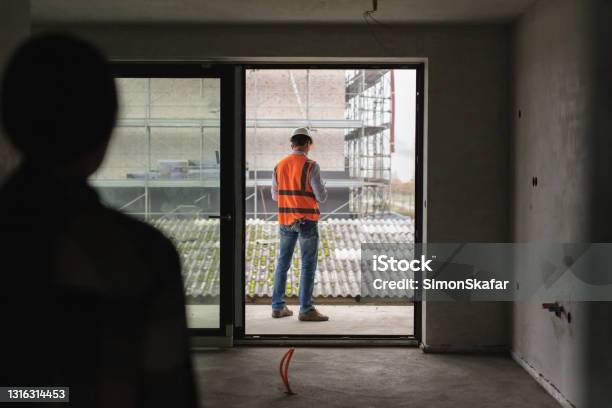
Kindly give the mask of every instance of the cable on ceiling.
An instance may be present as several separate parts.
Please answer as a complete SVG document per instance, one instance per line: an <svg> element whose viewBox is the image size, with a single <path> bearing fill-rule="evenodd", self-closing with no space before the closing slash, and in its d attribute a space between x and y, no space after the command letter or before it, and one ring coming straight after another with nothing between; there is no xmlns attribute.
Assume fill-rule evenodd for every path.
<svg viewBox="0 0 612 408"><path fill-rule="evenodd" d="M372 9L364 11L362 17L367 26L370 33L374 39L381 48L385 53L393 53L393 50L386 46L384 42L380 39L375 30L377 25L385 28L390 29L390 27L383 23L373 16L378 10L378 0L372 0Z"/></svg>

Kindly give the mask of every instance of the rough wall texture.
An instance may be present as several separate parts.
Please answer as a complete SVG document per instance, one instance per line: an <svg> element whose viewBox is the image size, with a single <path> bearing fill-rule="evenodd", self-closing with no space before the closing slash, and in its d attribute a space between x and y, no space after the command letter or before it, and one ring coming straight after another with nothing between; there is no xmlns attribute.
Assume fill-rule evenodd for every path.
<svg viewBox="0 0 612 408"><path fill-rule="evenodd" d="M29 34L30 30L30 10L29 1L15 0L3 0L0 4L0 78L2 75L3 69L15 46ZM10 172L19 163L19 158L17 153L0 129L0 185Z"/></svg>
<svg viewBox="0 0 612 408"><path fill-rule="evenodd" d="M509 142L509 103L510 99L509 28L501 25L465 26L457 25L393 27L378 33L387 45L382 48L365 25L311 26L241 26L122 27L114 25L110 27L70 27L98 44L114 59L133 60L199 60L212 58L245 59L262 57L281 58L308 58L332 60L358 58L365 60L394 57L413 58L426 58L428 82L426 178L427 210L426 220L427 238L429 242L472 241L486 241L499 242L508 240ZM423 341L432 345L485 346L508 345L506 304L447 304L427 304Z"/></svg>
<svg viewBox="0 0 612 408"><path fill-rule="evenodd" d="M429 59L427 167L427 242L505 242L509 240L509 121L510 91L509 36L502 26L488 33L478 33L441 40L427 55ZM467 350L505 347L508 343L508 304L500 302L482 303L430 303L425 303L424 344L431 349Z"/></svg>
<svg viewBox="0 0 612 408"><path fill-rule="evenodd" d="M596 22L604 8L597 10L597 1L565 0L559 1L541 0L516 24L514 38L514 76L513 192L513 240L521 242L593 242L610 241L610 151L610 99L600 90L610 87L609 69L603 69L604 55L610 55L603 41L595 41L594 32L605 25ZM612 369L612 359L608 349L612 343L611 310L609 303L565 303L564 307L573 315L571 324L543 310L539 304L515 303L513 310L513 352L560 391L564 397L577 407L607 407L612 399L607 372ZM532 177L538 178L537 186L533 186Z"/></svg>

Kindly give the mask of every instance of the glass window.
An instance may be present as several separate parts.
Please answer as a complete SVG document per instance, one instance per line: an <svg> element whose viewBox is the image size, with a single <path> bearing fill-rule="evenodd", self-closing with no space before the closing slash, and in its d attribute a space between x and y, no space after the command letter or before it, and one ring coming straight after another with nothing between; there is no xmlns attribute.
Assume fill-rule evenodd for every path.
<svg viewBox="0 0 612 408"><path fill-rule="evenodd" d="M103 165L91 178L90 183L98 190L103 201L109 205L155 226L173 241L181 257L189 326L196 328L220 328L220 273L219 220L208 217L219 214L220 158L220 80L216 78L209 79L187 78L118 78L117 82L120 107L119 119Z"/></svg>

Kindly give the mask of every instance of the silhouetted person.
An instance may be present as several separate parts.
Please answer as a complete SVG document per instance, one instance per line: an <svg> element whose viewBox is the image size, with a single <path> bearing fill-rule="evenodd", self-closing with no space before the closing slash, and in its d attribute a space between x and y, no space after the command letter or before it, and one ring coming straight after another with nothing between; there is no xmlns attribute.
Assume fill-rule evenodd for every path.
<svg viewBox="0 0 612 408"><path fill-rule="evenodd" d="M0 386L70 386L71 407L196 407L196 395L189 350L179 257L171 242L152 227L104 206L86 180L101 164L114 126L117 110L116 88L105 58L88 43L66 35L54 34L32 38L18 49L7 66L1 88L1 120L8 137L22 154L24 162L0 190Z"/></svg>

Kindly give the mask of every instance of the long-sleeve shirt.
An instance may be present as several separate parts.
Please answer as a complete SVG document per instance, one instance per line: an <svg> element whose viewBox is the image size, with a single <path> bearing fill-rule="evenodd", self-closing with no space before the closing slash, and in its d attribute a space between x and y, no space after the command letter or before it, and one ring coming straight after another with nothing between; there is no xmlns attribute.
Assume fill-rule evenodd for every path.
<svg viewBox="0 0 612 408"><path fill-rule="evenodd" d="M309 177L309 181L317 202L324 203L327 199L328 195L325 183L322 179L320 173L320 168L317 162L313 162ZM271 192L273 201L278 201L278 188L276 180L276 176L273 171L272 180ZM289 154L299 154L306 155L306 153L298 150L294 150Z"/></svg>

